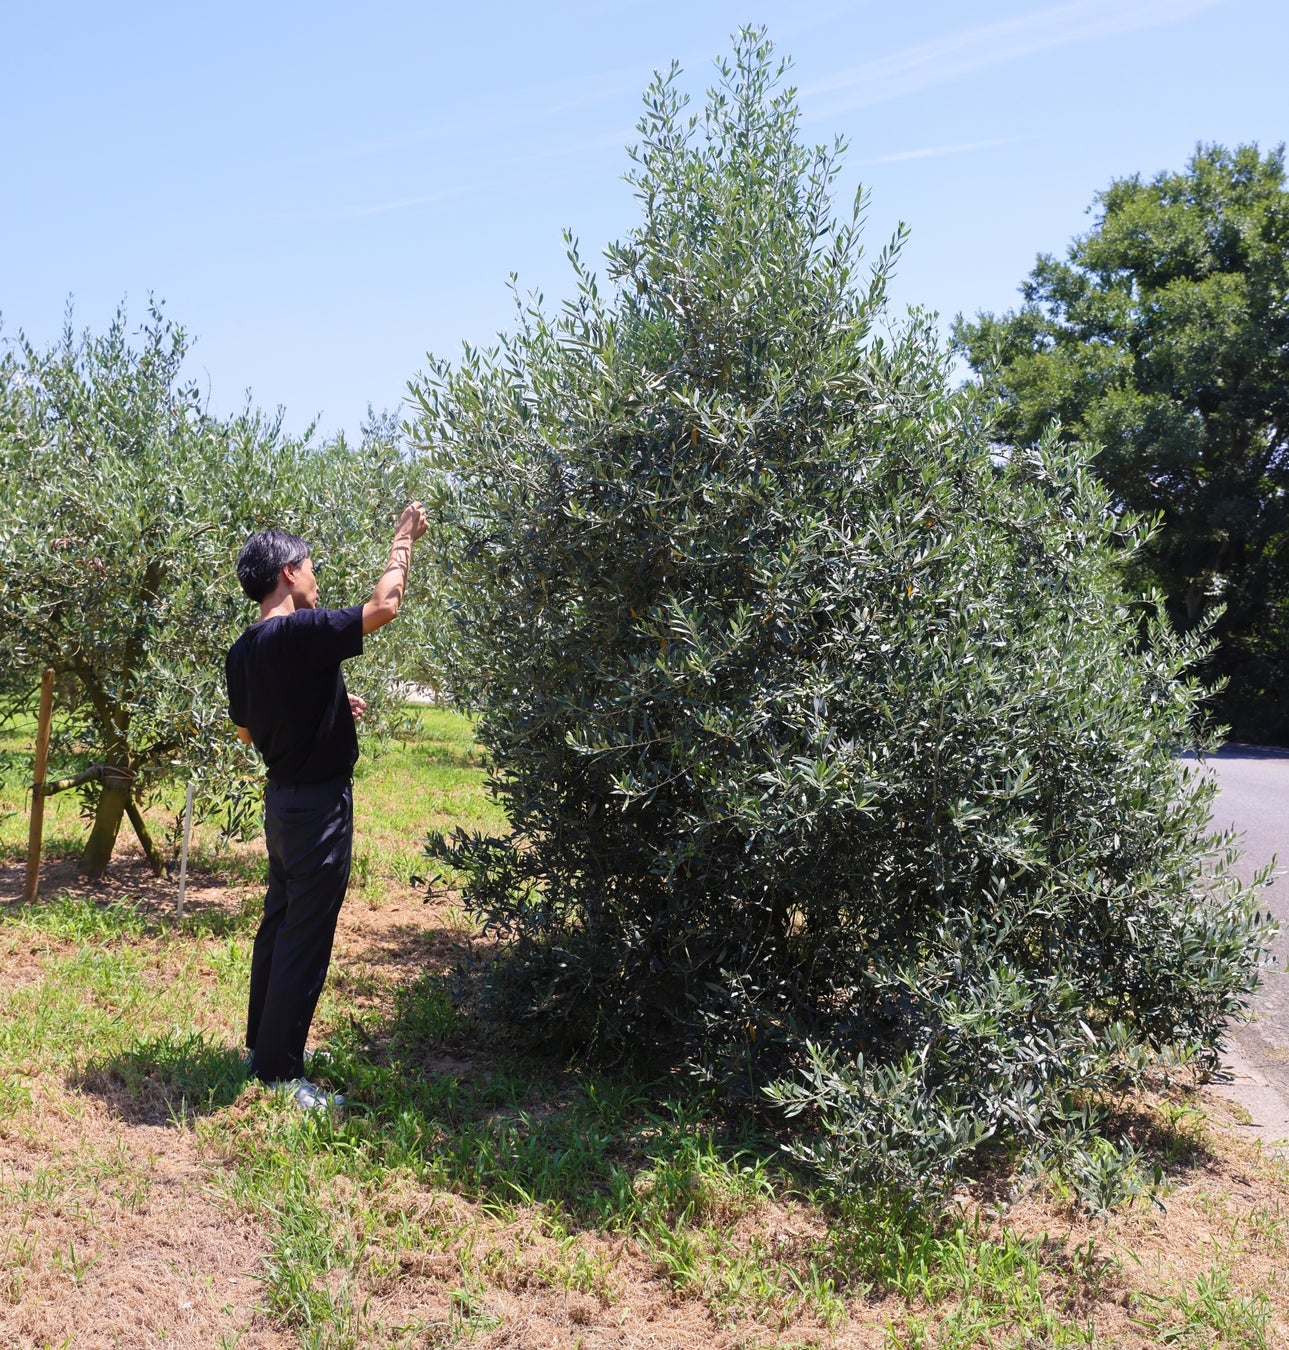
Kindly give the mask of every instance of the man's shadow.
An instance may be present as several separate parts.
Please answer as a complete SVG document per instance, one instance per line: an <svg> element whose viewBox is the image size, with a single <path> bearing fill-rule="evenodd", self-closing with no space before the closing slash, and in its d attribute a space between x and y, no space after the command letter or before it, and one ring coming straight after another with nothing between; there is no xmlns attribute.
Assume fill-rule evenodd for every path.
<svg viewBox="0 0 1289 1350"><path fill-rule="evenodd" d="M99 1097L116 1116L133 1124L179 1125L232 1105L247 1083L248 1071L241 1051L207 1037L205 1033L195 1031L152 1037L116 1054L91 1061L75 1083L81 1090Z"/></svg>

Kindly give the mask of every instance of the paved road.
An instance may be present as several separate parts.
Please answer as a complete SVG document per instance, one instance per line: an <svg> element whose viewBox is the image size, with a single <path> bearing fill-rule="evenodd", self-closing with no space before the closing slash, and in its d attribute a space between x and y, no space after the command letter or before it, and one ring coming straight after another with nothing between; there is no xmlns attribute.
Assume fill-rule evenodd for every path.
<svg viewBox="0 0 1289 1350"><path fill-rule="evenodd" d="M1244 833L1244 854L1236 869L1246 881L1275 855L1279 869L1289 869L1289 751L1231 744L1207 761L1219 780L1220 792L1214 806L1213 824L1222 829L1231 824ZM1257 1020L1236 1030L1234 1039L1244 1055L1289 1105L1289 876L1281 875L1261 894L1263 903L1278 919L1282 930L1272 949L1275 963L1265 974L1263 987L1256 999Z"/></svg>

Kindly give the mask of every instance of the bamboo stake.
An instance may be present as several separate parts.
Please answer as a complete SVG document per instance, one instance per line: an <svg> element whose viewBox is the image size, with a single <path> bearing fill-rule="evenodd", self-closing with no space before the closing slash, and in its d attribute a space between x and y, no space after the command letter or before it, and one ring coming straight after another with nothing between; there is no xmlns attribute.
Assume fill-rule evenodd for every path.
<svg viewBox="0 0 1289 1350"><path fill-rule="evenodd" d="M38 890L42 843L45 794L44 790L52 722L53 689L55 672L53 668L45 668L42 677L33 773L32 796L24 903L30 904L35 900Z"/></svg>
<svg viewBox="0 0 1289 1350"><path fill-rule="evenodd" d="M184 904L186 885L186 876L189 848L194 792L194 784L190 781L187 788L183 827L177 910L177 917L181 922L184 916Z"/></svg>

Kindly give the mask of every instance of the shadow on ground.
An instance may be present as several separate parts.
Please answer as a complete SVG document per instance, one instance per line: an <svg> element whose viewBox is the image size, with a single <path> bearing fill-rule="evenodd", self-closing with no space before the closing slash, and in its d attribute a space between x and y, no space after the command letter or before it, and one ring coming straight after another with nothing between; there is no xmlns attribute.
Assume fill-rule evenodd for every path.
<svg viewBox="0 0 1289 1350"><path fill-rule="evenodd" d="M156 875L141 856L126 855L115 859L102 879L91 881L79 873L76 859L51 859L42 864L38 897L29 907L22 902L26 863L18 862L0 863L0 920L75 906L105 915L130 911L149 929L172 929L180 926L187 934L217 937L245 930L257 921L257 890L229 884L220 874L198 868L189 868L184 918L181 925L176 913L177 883L174 877Z"/></svg>
<svg viewBox="0 0 1289 1350"><path fill-rule="evenodd" d="M1229 742L1203 757L1209 760L1218 759L1280 760L1289 759L1289 748L1284 748L1237 742ZM1192 751L1187 751L1179 757L1185 760L1194 761L1199 757Z"/></svg>
<svg viewBox="0 0 1289 1350"><path fill-rule="evenodd" d="M83 1073L72 1081L72 1086L100 1098L113 1114L132 1124L177 1125L230 1106L244 1089L248 1076L241 1050L214 1042L201 1032L159 1036L143 1042L122 1053L90 1062Z"/></svg>

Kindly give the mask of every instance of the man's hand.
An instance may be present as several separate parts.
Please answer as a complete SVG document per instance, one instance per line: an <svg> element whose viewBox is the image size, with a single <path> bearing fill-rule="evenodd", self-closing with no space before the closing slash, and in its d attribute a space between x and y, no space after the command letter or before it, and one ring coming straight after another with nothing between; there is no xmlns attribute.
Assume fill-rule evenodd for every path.
<svg viewBox="0 0 1289 1350"><path fill-rule="evenodd" d="M358 696L351 693L347 695L352 715L356 720L362 717L368 706L365 700Z"/></svg>
<svg viewBox="0 0 1289 1350"><path fill-rule="evenodd" d="M413 540L419 539L426 533L428 526L427 516L422 504L418 501L411 504L404 510L397 524L395 531L395 535L405 535Z"/></svg>

